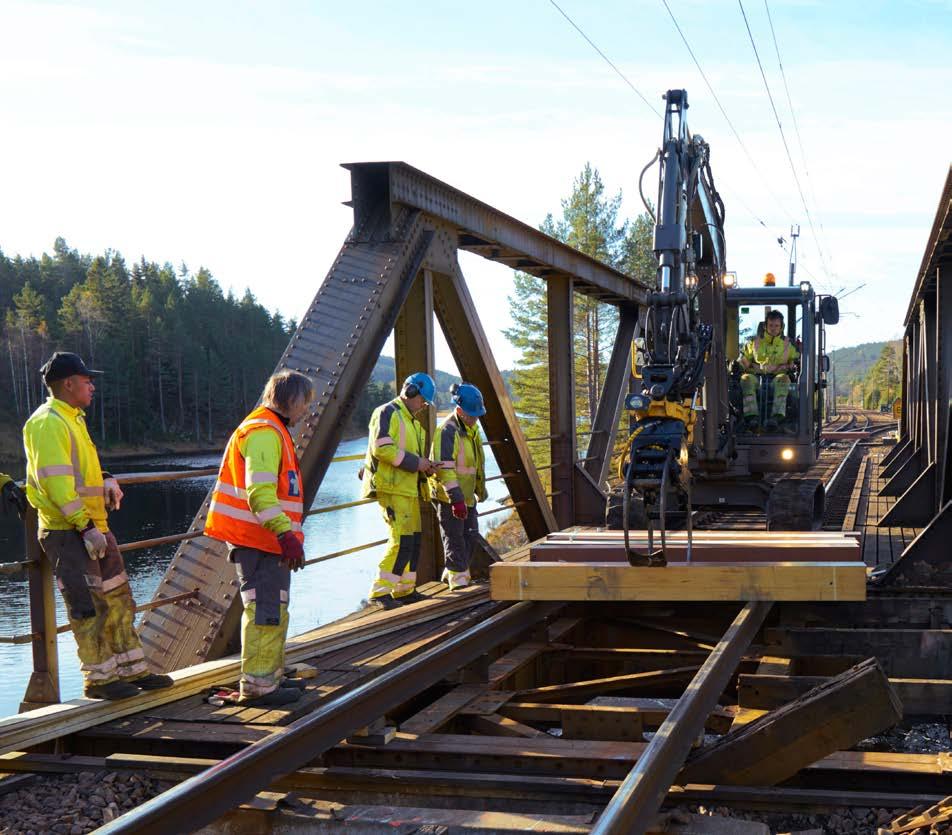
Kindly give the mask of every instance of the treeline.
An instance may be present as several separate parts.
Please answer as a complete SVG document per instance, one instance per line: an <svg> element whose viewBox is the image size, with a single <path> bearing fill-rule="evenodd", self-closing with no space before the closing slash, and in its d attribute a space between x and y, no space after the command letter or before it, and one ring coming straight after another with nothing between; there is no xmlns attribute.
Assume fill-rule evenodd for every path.
<svg viewBox="0 0 952 835"><path fill-rule="evenodd" d="M901 395L902 376L901 363L901 355L894 343L886 343L879 356L862 380L854 382L850 390L849 402L867 409L876 410L886 407L891 408L895 399Z"/></svg>
<svg viewBox="0 0 952 835"><path fill-rule="evenodd" d="M570 194L562 200L560 216L549 214L538 228L562 242L651 286L656 281L656 262L652 250L653 221L647 210L630 219L621 218L622 192L608 195L598 170L587 163L573 182ZM523 353L511 375L511 387L518 412L531 422L531 435L548 436L550 399L560 394L549 390L546 293L544 280L524 273L516 273L514 291L508 301L513 324L505 333L510 342ZM618 324L618 308L577 293L574 297L574 360L577 427L580 432L591 430ZM534 460L541 466L548 464L549 448L547 441L533 444ZM584 449L586 435L578 441Z"/></svg>
<svg viewBox="0 0 952 835"><path fill-rule="evenodd" d="M52 252L37 258L7 257L0 250L0 318L4 359L0 366L0 384L8 394L3 404L8 420L21 422L47 397L38 368L55 349L79 352L90 367L104 370L88 420L100 443L147 443L160 440L185 440L208 444L228 433L253 405L297 325L265 309L248 290L240 299L224 291L205 267L193 273L183 264L179 267L140 260L130 266L117 251L95 256L80 254L57 237Z"/></svg>

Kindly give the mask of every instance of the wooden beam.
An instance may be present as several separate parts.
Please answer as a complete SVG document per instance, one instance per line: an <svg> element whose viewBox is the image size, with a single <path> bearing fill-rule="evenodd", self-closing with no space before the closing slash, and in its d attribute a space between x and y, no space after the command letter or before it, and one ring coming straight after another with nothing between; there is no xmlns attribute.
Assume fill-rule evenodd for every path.
<svg viewBox="0 0 952 835"><path fill-rule="evenodd" d="M615 601L819 601L864 600L866 592L866 568L862 562L850 563L670 564L662 569L603 563L538 563L498 563L490 568L491 595L494 600Z"/></svg>
<svg viewBox="0 0 952 835"><path fill-rule="evenodd" d="M515 697L523 701L536 702L571 702L613 692L628 691L663 690L687 681L699 670L698 666L687 666L662 671L639 673L551 685L518 691Z"/></svg>
<svg viewBox="0 0 952 835"><path fill-rule="evenodd" d="M645 727L656 728L661 725L670 713L671 708L656 706L659 699L619 697L622 701L634 703L621 706L588 703L583 705L509 701L499 707L499 713L521 721L564 727L566 723L566 717L574 713L596 716L606 714L608 724L622 724L616 717L637 716L639 728L638 733ZM708 731L719 734L728 733L734 714L722 708L714 708L704 725ZM581 737L593 739L602 737Z"/></svg>
<svg viewBox="0 0 952 835"><path fill-rule="evenodd" d="M719 783L747 785L773 785L791 777L807 766L838 750L848 748L865 738L888 729L902 719L902 707L879 664L873 658L810 690L803 696L755 720L697 752L689 761L678 779L684 782Z"/></svg>
<svg viewBox="0 0 952 835"><path fill-rule="evenodd" d="M774 709L803 695L814 687L829 680L828 676L798 676L767 675L758 673L739 675L738 702L741 708L753 708L761 710ZM905 716L946 716L952 714L952 680L897 678L890 678L889 682L902 703Z"/></svg>
<svg viewBox="0 0 952 835"><path fill-rule="evenodd" d="M485 687L477 685L464 685L456 687L399 725L400 731L405 733L418 734L432 733L438 730L471 702L485 692Z"/></svg>
<svg viewBox="0 0 952 835"><path fill-rule="evenodd" d="M465 717L465 723L470 729L478 733L491 736L526 738L551 738L547 733L505 716L472 714Z"/></svg>

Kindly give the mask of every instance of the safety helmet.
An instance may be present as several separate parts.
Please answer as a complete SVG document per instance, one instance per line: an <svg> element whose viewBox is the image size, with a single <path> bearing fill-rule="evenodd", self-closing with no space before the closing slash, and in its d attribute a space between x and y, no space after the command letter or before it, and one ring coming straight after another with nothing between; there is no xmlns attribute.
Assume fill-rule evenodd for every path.
<svg viewBox="0 0 952 835"><path fill-rule="evenodd" d="M422 396L426 402L432 404L435 396L435 384L433 379L425 372L417 372L407 377L403 384L402 392L408 398L412 398L418 395Z"/></svg>
<svg viewBox="0 0 952 835"><path fill-rule="evenodd" d="M769 286L771 287L776 286L776 278L772 272L767 272L764 278L764 286Z"/></svg>
<svg viewBox="0 0 952 835"><path fill-rule="evenodd" d="M479 389L474 385L467 383L455 384L451 390L452 395L451 402L458 407L467 415L475 418L483 416L486 412L483 397Z"/></svg>

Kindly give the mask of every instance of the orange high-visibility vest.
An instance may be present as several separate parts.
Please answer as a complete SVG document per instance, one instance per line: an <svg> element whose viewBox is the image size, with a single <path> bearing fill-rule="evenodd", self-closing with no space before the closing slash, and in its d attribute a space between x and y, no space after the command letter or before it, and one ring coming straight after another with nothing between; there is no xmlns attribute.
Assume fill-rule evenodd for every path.
<svg viewBox="0 0 952 835"><path fill-rule="evenodd" d="M258 407L239 425L230 438L223 457L218 478L213 491L204 531L206 535L238 546L252 548L269 553L280 554L281 548L276 534L264 527L264 523L284 511L292 523L292 533L302 544L304 540L302 525L304 512L303 493L300 470L290 434L281 419L268 408ZM240 442L251 431L259 429L266 425L278 433L282 441L282 455L279 473L274 474L279 505L255 515L248 502L245 461L240 449ZM271 481L270 474L256 473L254 479Z"/></svg>

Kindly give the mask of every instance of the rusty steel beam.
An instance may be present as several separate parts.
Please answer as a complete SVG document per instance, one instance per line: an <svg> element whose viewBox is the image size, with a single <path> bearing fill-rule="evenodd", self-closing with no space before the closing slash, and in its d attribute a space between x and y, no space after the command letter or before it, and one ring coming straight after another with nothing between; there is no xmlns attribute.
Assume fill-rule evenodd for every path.
<svg viewBox="0 0 952 835"><path fill-rule="evenodd" d="M275 369L294 369L307 375L315 385L316 395L305 417L291 430L302 469L305 507L310 505L331 462L351 414L411 288L435 235L418 211L403 208L396 218L367 217L356 223ZM201 586L202 595L191 608L156 609L145 614L138 632L151 663L165 672L224 655L238 635L242 607L224 543L200 535L181 544L152 599L175 596ZM188 530L202 531L210 500L210 491Z"/></svg>
<svg viewBox="0 0 952 835"><path fill-rule="evenodd" d="M764 601L748 602L736 617L657 732L592 828L592 835L625 835L647 831L697 737L740 661L762 624L772 604Z"/></svg>
<svg viewBox="0 0 952 835"><path fill-rule="evenodd" d="M169 832L192 832L213 821L269 786L277 779L309 763L357 729L367 725L498 645L529 629L561 608L561 604L539 604L526 602L514 605L415 657L330 700L308 715L291 723L280 732L248 746L207 771L194 776L100 828L102 834L128 833L164 835Z"/></svg>
<svg viewBox="0 0 952 835"><path fill-rule="evenodd" d="M410 206L451 225L459 232L459 246L491 259L513 261L512 266L546 279L551 275L571 276L577 281L577 291L597 295L612 303L645 301L647 289L645 285L589 256L403 162L401 161L352 163L343 165L351 174L355 218L360 219L388 210L394 216L401 206Z"/></svg>
<svg viewBox="0 0 952 835"><path fill-rule="evenodd" d="M458 264L454 264L449 275L434 276L434 301L436 313L462 378L478 386L483 394L487 411L480 421L501 472L506 473L505 481L510 496L515 500L517 512L530 540L543 537L558 527L545 495L545 490L534 467L525 438Z"/></svg>
<svg viewBox="0 0 952 835"><path fill-rule="evenodd" d="M624 305L619 310L618 328L599 400L591 437L586 455L589 459L582 466L600 488L604 488L607 479L617 431L631 373L631 357L632 343L639 316L638 308L633 305Z"/></svg>

